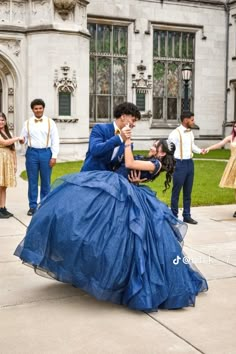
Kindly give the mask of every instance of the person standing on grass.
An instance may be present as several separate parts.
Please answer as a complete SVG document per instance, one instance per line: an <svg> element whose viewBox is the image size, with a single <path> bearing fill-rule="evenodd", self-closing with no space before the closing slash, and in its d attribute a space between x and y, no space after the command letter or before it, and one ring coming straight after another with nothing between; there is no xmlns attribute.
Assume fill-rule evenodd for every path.
<svg viewBox="0 0 236 354"><path fill-rule="evenodd" d="M178 209L179 197L181 189L183 189L183 218L184 222L191 224L197 224L197 221L192 218L190 210L191 204L191 196L194 178L194 172L193 153L204 154L206 150L198 148L194 143L194 136L191 129L194 125L194 113L188 111L181 114L181 125L170 133L168 140L175 144L176 148L174 156L176 160L176 166L175 171L173 177L173 185L171 199L171 209L174 216L178 217Z"/></svg>
<svg viewBox="0 0 236 354"><path fill-rule="evenodd" d="M26 215L32 216L35 212L37 207L38 191L38 180L40 175L41 184L40 195L40 201L50 192L50 187L52 168L56 163L57 156L59 152L59 138L57 128L55 123L52 119L47 117L44 115L45 103L42 99L34 99L31 103L31 108L34 115L30 119L25 122L21 135L24 139L24 143L27 144L26 159L26 168L28 179L28 189L29 209Z"/></svg>
<svg viewBox="0 0 236 354"><path fill-rule="evenodd" d="M206 148L206 152L208 152L212 150L219 149L226 145L228 143L230 144L231 154L230 158L223 173L219 186L222 188L230 188L234 189L235 193L235 200L236 198L236 121L233 122L233 127L230 135L224 138L224 139L217 143ZM236 219L236 210L233 215Z"/></svg>

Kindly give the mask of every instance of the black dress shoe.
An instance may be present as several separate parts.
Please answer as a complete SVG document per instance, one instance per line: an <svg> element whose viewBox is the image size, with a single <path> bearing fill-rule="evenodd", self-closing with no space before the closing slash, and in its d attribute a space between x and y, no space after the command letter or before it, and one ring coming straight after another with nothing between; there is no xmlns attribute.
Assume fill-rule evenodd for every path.
<svg viewBox="0 0 236 354"><path fill-rule="evenodd" d="M184 218L183 221L189 224L195 224L193 225L198 224L198 222L190 217L186 218Z"/></svg>
<svg viewBox="0 0 236 354"><path fill-rule="evenodd" d="M36 210L35 208L30 208L27 213L28 217L29 216L35 215L34 214Z"/></svg>
<svg viewBox="0 0 236 354"><path fill-rule="evenodd" d="M235 217L236 219L236 210L233 215L233 217Z"/></svg>

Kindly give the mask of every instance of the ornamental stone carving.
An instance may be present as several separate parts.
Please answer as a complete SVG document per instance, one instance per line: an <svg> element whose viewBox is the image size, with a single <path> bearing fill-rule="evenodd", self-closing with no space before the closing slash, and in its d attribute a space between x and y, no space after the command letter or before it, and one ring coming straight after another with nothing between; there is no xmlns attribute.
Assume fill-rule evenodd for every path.
<svg viewBox="0 0 236 354"><path fill-rule="evenodd" d="M146 93L152 88L152 84L151 75L147 75L147 79L145 76L146 66L144 65L142 59L140 63L137 67L138 74L138 78L136 78L136 74L132 74L132 89L137 89L135 90L139 93Z"/></svg>
<svg viewBox="0 0 236 354"><path fill-rule="evenodd" d="M49 0L34 0L32 3L32 16L31 20L33 24L44 23L48 23L50 20L51 5Z"/></svg>
<svg viewBox="0 0 236 354"><path fill-rule="evenodd" d="M2 38L0 40L0 45L3 45L7 47L14 55L18 56L20 53L20 48L21 50L20 43L21 45L21 40L16 39Z"/></svg>
<svg viewBox="0 0 236 354"><path fill-rule="evenodd" d="M58 13L59 13L63 20L65 20L67 19L69 14L74 10L76 4L76 0L52 0L54 1L54 5Z"/></svg>
<svg viewBox="0 0 236 354"><path fill-rule="evenodd" d="M13 1L12 4L12 22L15 24L24 24L26 20L26 1L21 1L17 0L19 1Z"/></svg>
<svg viewBox="0 0 236 354"><path fill-rule="evenodd" d="M62 75L62 76L59 80L58 74L58 70L55 70L54 77L54 87L56 87L57 88L59 92L64 92L73 93L73 92L77 87L76 73L74 70L71 79L68 75L69 71L70 71L70 67L65 63L65 65L61 67Z"/></svg>
<svg viewBox="0 0 236 354"><path fill-rule="evenodd" d="M9 23L10 19L10 3L7 1L0 1L0 23Z"/></svg>

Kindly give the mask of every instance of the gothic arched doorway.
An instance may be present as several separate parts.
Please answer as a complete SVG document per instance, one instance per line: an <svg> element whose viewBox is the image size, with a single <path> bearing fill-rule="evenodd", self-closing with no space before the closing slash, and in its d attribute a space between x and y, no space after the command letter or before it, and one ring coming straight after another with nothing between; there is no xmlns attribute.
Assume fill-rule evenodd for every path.
<svg viewBox="0 0 236 354"><path fill-rule="evenodd" d="M4 112L6 114L10 130L15 130L14 118L15 104L15 96L16 78L16 74L14 69L10 63L2 56L0 56L0 111Z"/></svg>

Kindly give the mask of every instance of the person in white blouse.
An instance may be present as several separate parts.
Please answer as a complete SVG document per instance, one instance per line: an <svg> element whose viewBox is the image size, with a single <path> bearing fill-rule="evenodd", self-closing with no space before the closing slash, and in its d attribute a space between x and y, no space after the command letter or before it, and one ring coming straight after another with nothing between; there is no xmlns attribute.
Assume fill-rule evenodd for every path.
<svg viewBox="0 0 236 354"><path fill-rule="evenodd" d="M25 145L27 143L26 158L26 169L28 177L28 192L29 208L27 215L32 216L35 212L37 207L38 193L38 179L40 174L41 185L40 190L40 201L49 193L50 189L52 167L56 164L57 156L59 152L59 140L58 131L55 123L52 119L47 117L44 115L45 103L42 99L34 99L31 103L31 108L34 115L25 122L20 136L23 137Z"/></svg>
<svg viewBox="0 0 236 354"><path fill-rule="evenodd" d="M192 159L193 153L204 154L205 150L200 148L195 145L194 140L194 136L191 129L194 125L194 114L191 112L184 112L181 116L181 125L171 132L168 138L169 141L175 144L176 148L174 156L176 160L176 164L175 171L173 177L173 185L171 199L171 209L173 214L178 218L178 209L179 197L181 189L183 188L183 218L184 222L191 224L197 224L197 221L192 218L190 210L191 204L191 196L194 177L194 164Z"/></svg>

